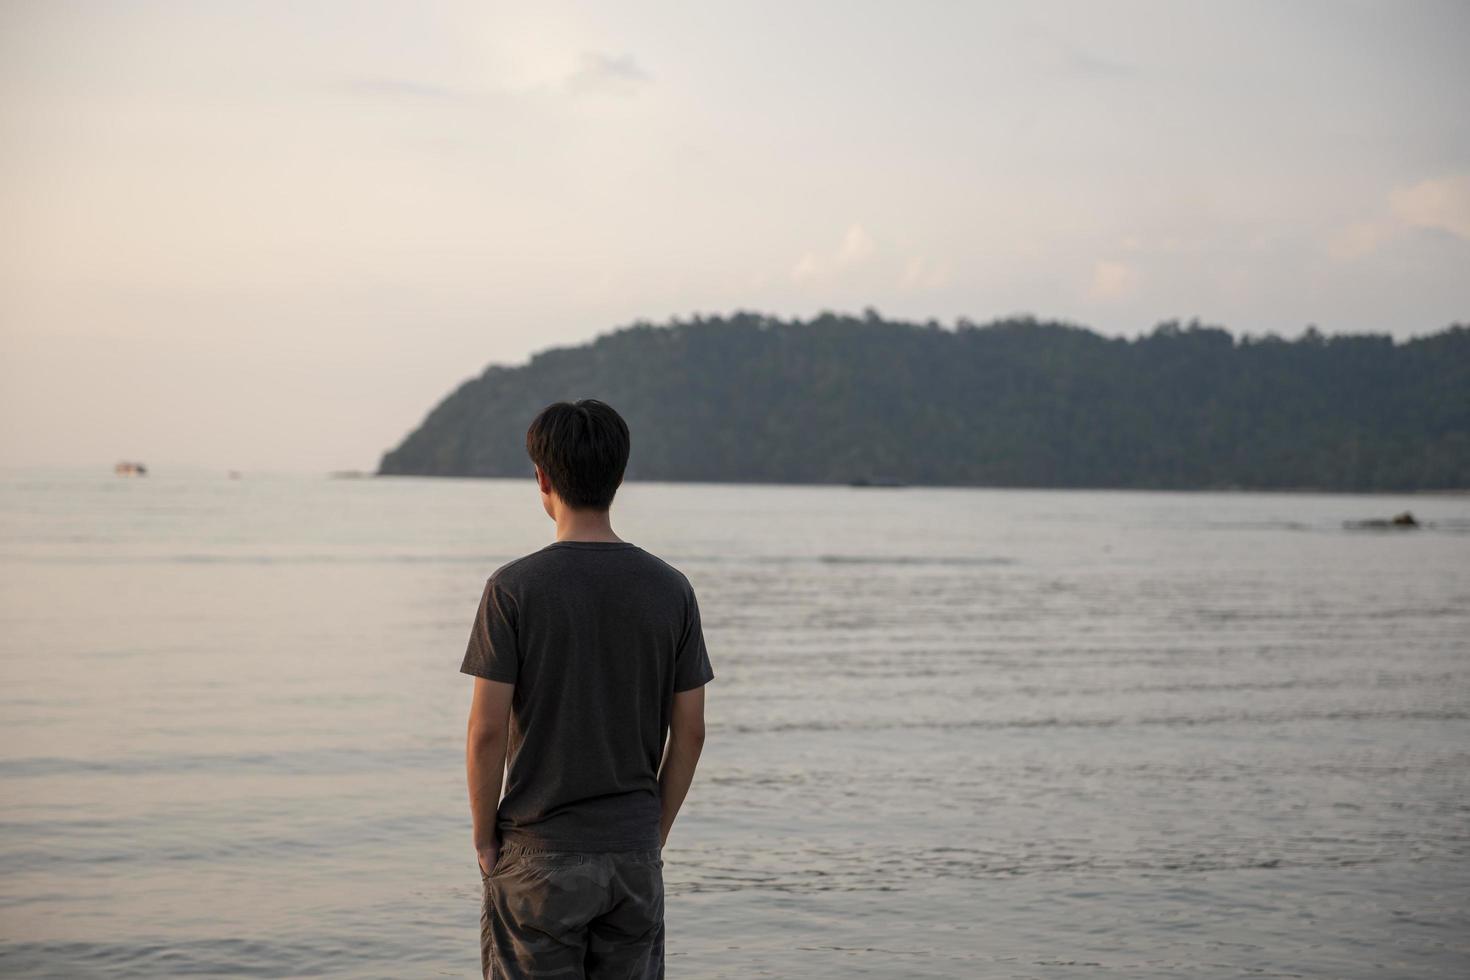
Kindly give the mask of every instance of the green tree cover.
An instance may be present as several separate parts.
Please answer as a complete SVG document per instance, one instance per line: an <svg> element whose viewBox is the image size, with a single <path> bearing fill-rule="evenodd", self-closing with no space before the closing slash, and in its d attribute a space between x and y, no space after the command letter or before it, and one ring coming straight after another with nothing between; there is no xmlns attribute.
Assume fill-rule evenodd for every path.
<svg viewBox="0 0 1470 980"><path fill-rule="evenodd" d="M1459 325L1399 344L1386 335L1325 336L1310 328L1299 338L1233 336L1224 329L1169 321L1139 339L1107 338L1077 326L1024 318L954 327L886 321L870 309L863 318L826 314L802 323L746 312L657 326L641 322L574 347L548 349L515 367L493 365L446 397L416 430L382 459L380 474L517 477L532 473L523 438L534 413L553 401L595 396L613 405L629 423L634 441L627 480L836 483L875 478L930 485L1152 488L1311 488L1360 491L1470 488L1470 327Z"/></svg>

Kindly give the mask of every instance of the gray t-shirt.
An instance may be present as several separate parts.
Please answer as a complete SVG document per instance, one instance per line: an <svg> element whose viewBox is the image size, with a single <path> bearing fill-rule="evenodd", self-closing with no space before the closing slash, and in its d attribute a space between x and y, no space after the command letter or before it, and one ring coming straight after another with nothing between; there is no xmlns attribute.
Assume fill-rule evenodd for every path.
<svg viewBox="0 0 1470 980"><path fill-rule="evenodd" d="M539 848L583 851L658 848L660 807L657 773L670 721L674 692L697 688L713 678L694 590L682 572L630 542L558 541L495 569L485 586L460 671L515 685L507 746L508 779L496 822L503 840Z"/></svg>

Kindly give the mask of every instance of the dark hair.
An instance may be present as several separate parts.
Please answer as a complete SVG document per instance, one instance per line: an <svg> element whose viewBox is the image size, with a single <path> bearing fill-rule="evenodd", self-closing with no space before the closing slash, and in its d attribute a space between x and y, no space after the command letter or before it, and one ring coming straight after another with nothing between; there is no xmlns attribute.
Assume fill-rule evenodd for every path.
<svg viewBox="0 0 1470 980"><path fill-rule="evenodd" d="M607 403L588 398L571 403L562 401L549 405L536 416L527 431L526 448L531 459L545 473L555 491L568 506L578 509L608 510L622 481L630 450L629 429L622 417Z"/></svg>

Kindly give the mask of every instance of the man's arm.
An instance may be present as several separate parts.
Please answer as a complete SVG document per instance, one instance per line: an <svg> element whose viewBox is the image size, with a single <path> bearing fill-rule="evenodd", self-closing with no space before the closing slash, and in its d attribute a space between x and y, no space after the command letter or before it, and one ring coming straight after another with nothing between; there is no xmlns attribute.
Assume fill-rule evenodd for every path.
<svg viewBox="0 0 1470 980"><path fill-rule="evenodd" d="M503 785L510 710L514 685L476 676L469 718L466 749L466 762L473 831L473 842L481 868L487 874L492 871L498 858L499 842L496 829L496 818Z"/></svg>
<svg viewBox="0 0 1470 980"><path fill-rule="evenodd" d="M704 686L674 694L669 735L659 774L661 809L660 834L661 844L666 844L669 833L692 782L705 737L704 714Z"/></svg>

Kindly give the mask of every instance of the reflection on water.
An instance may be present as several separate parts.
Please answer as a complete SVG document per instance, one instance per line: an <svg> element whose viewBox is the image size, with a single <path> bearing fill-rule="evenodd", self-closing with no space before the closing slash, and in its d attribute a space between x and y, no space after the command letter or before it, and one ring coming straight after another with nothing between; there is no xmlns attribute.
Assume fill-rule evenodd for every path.
<svg viewBox="0 0 1470 980"><path fill-rule="evenodd" d="M666 852L671 977L1465 976L1470 964L1470 499L629 484L614 511L618 532L684 569L699 591L713 663L708 744L690 801ZM478 907L461 764L468 687L456 670L485 573L551 539L530 481L242 479L202 474L121 481L84 474L8 471L0 488L0 971L9 976L470 976L475 971ZM1343 522L1409 511L1431 525L1413 532L1353 532Z"/></svg>

